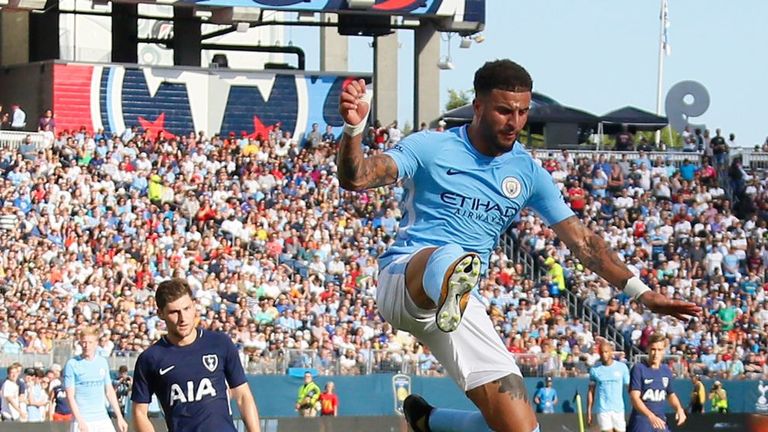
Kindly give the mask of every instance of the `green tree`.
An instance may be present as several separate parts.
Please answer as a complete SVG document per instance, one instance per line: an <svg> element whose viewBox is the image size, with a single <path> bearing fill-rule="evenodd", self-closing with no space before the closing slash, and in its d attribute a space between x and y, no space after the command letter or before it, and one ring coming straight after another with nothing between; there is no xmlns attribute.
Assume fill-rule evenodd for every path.
<svg viewBox="0 0 768 432"><path fill-rule="evenodd" d="M660 131L660 140L665 143L668 149L681 150L684 143L681 135L669 126L667 126ZM656 133L651 131L637 133L636 138L637 140L641 136L645 137L649 143L655 143L655 137Z"/></svg>
<svg viewBox="0 0 768 432"><path fill-rule="evenodd" d="M470 103L470 98L473 90L464 91L449 89L448 91L449 95L449 99L446 105L446 111L461 107Z"/></svg>

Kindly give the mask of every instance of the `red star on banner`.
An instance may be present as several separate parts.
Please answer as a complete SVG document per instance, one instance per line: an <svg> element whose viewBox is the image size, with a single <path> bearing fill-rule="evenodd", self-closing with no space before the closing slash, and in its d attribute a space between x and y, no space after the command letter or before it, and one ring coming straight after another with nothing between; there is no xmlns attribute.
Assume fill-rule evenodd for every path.
<svg viewBox="0 0 768 432"><path fill-rule="evenodd" d="M253 124L254 132L247 137L251 139L257 139L260 135L262 139L267 140L269 137L270 132L274 129L274 125L269 126L265 126L260 119L259 116L253 116Z"/></svg>
<svg viewBox="0 0 768 432"><path fill-rule="evenodd" d="M404 9L413 6L416 2L413 0L384 0L386 1L381 1L374 5L371 9L378 10L395 10Z"/></svg>
<svg viewBox="0 0 768 432"><path fill-rule="evenodd" d="M156 138L159 133L163 132L166 139L176 138L174 134L164 128L165 114L163 111L152 123L139 115L138 120L142 128L147 134L151 138Z"/></svg>

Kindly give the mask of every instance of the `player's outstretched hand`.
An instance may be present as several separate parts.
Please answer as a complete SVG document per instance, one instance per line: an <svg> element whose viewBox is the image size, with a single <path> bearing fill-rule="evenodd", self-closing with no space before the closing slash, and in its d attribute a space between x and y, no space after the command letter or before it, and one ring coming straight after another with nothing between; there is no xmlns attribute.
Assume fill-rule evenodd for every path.
<svg viewBox="0 0 768 432"><path fill-rule="evenodd" d="M659 314L665 315L669 315L682 320L686 320L691 317L695 317L700 315L702 311L701 307L693 303L677 300L673 300L657 292L649 291L643 294L640 298L640 302L642 303L652 311Z"/></svg>
<svg viewBox="0 0 768 432"><path fill-rule="evenodd" d="M368 113L370 108L370 104L362 99L366 92L365 81L361 79L349 82L345 88L341 91L339 106L339 112L342 118L347 124L355 126L361 123Z"/></svg>
<svg viewBox="0 0 768 432"><path fill-rule="evenodd" d="M686 421L687 417L687 416L684 410L680 409L681 410L678 410L675 417L677 421L677 426L683 425L682 424Z"/></svg>
<svg viewBox="0 0 768 432"><path fill-rule="evenodd" d="M587 425L590 426L592 425L592 414L593 413L589 412L587 414Z"/></svg>
<svg viewBox="0 0 768 432"><path fill-rule="evenodd" d="M128 425L127 423L123 418L119 419L117 423L118 425L118 432L127 432L128 430Z"/></svg>

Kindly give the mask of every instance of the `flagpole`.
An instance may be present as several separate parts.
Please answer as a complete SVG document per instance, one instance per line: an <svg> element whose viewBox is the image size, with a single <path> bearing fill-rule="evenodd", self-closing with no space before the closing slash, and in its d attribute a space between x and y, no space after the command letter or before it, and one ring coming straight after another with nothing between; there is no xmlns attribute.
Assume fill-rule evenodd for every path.
<svg viewBox="0 0 768 432"><path fill-rule="evenodd" d="M660 17L659 45L658 60L657 83L657 93L656 114L661 116L662 108L663 79L664 65L664 60L666 48L665 34L667 23L667 0L661 0ZM655 143L658 149L660 142L661 135L660 131L656 131L655 138Z"/></svg>

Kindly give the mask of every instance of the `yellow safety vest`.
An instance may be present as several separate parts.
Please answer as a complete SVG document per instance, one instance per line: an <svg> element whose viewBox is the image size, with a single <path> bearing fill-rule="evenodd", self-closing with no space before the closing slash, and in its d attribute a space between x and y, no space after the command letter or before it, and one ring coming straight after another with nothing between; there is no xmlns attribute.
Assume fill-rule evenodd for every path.
<svg viewBox="0 0 768 432"><path fill-rule="evenodd" d="M715 393L712 401L712 405L714 409L727 409L728 405L727 394L725 390L718 390L720 391L715 391ZM720 397L721 391L723 396L724 397Z"/></svg>
<svg viewBox="0 0 768 432"><path fill-rule="evenodd" d="M148 196L150 201L161 200L163 189L163 185L159 182L161 182L161 178L157 175L153 175L150 179L148 187Z"/></svg>

